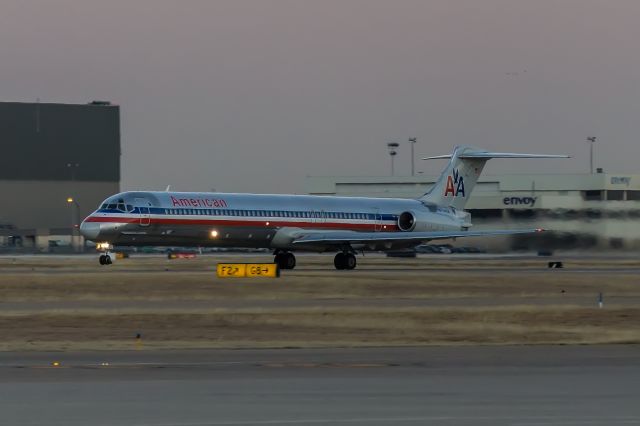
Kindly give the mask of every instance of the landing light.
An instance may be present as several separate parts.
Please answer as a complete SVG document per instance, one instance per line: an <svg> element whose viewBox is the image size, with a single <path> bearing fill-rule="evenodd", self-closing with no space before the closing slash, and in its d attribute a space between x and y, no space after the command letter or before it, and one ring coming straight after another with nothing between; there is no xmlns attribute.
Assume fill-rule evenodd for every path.
<svg viewBox="0 0 640 426"><path fill-rule="evenodd" d="M97 243L96 248L99 250L109 250L110 248L110 244L107 242Z"/></svg>
<svg viewBox="0 0 640 426"><path fill-rule="evenodd" d="M66 201L68 202L66 203L73 203L74 201L75 200L71 197L68 197Z"/></svg>
<svg viewBox="0 0 640 426"><path fill-rule="evenodd" d="M210 233L211 238L217 238L218 236L218 231L216 230L212 230Z"/></svg>

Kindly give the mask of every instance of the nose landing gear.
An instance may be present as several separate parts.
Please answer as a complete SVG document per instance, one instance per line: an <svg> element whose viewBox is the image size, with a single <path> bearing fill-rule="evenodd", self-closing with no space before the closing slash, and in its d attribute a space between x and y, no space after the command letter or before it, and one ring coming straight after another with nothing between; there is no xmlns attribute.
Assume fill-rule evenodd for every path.
<svg viewBox="0 0 640 426"><path fill-rule="evenodd" d="M113 247L110 243L106 242L102 242L97 244L96 246L98 250L102 251L102 253L99 257L99 261L100 265L112 265L114 258L114 254L111 254L110 251Z"/></svg>

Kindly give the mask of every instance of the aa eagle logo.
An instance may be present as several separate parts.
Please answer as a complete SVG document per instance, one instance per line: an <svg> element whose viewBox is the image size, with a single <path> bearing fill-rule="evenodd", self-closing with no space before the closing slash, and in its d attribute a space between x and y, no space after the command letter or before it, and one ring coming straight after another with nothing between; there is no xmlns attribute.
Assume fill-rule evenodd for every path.
<svg viewBox="0 0 640 426"><path fill-rule="evenodd" d="M452 175L447 176L447 181L444 194L445 197L449 195L456 196L454 197L460 196L465 197L465 190L463 177L459 173L458 169L454 169Z"/></svg>

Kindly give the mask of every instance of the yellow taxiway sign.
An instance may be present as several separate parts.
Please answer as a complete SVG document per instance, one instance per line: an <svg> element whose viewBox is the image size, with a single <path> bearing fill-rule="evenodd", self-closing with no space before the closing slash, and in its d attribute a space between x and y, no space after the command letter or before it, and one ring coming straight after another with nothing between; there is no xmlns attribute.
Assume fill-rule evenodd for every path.
<svg viewBox="0 0 640 426"><path fill-rule="evenodd" d="M219 263L217 266L217 276L221 278L242 278L247 277L251 278L256 277L270 277L272 278L279 277L279 269L276 263L253 264L247 263Z"/></svg>

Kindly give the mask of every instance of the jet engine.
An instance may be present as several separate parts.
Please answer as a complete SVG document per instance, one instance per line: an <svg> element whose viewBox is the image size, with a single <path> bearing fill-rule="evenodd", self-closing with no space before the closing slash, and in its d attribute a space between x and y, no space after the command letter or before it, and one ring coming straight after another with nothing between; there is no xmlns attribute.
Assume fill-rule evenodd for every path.
<svg viewBox="0 0 640 426"><path fill-rule="evenodd" d="M423 211L419 210L409 211L405 211L398 216L397 224L399 229L404 232L410 232L414 231L419 232L453 230L457 230L471 226L469 222L469 215L467 212L450 209L451 210L444 210L443 214L435 214L431 211Z"/></svg>
<svg viewBox="0 0 640 426"><path fill-rule="evenodd" d="M414 213L409 211L405 211L398 216L398 226L401 231L409 232L414 230L417 222L416 217Z"/></svg>

